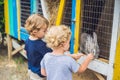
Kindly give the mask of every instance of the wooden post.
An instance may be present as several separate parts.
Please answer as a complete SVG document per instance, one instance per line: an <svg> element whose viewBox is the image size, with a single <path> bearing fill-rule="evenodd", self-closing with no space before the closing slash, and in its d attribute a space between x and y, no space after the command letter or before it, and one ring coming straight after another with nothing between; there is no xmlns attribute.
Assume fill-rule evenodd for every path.
<svg viewBox="0 0 120 80"><path fill-rule="evenodd" d="M76 16L75 29L75 36L74 49L74 53L78 53L79 43L79 36L80 32L81 22L80 23L81 19L80 16L81 18L80 14L81 16L81 0L76 0L76 13L75 18Z"/></svg>
<svg viewBox="0 0 120 80"><path fill-rule="evenodd" d="M60 25L61 23L62 17L64 10L66 0L60 0L60 5L58 11L56 22L56 25Z"/></svg>
<svg viewBox="0 0 120 80"><path fill-rule="evenodd" d="M7 35L7 39L8 51L8 60L10 61L11 60L12 52L12 39L9 35L8 33Z"/></svg>
<svg viewBox="0 0 120 80"><path fill-rule="evenodd" d="M115 4L114 9L113 22L112 32L111 43L110 50L109 61L108 72L107 76L107 80L114 80L113 77L113 72L115 65L114 61L117 59L115 59L116 51L117 43L116 45L117 41L117 39L118 35L117 37L118 33L117 33L119 28L119 24L120 10L120 0L115 0L115 2L114 6ZM117 80L119 80L120 78L118 79L117 77Z"/></svg>

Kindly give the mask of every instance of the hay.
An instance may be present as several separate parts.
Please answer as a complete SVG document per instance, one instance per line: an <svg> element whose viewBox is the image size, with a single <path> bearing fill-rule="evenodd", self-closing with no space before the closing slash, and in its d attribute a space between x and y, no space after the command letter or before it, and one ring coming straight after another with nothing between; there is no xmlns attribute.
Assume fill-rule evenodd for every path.
<svg viewBox="0 0 120 80"><path fill-rule="evenodd" d="M75 73L74 75L73 73L73 80L99 80L95 74L93 73L94 72L88 69L86 71L80 74Z"/></svg>
<svg viewBox="0 0 120 80"><path fill-rule="evenodd" d="M46 0L48 8L48 12L50 15L50 20L49 18L50 23L50 27L51 25L55 25L56 20L59 6L60 0Z"/></svg>

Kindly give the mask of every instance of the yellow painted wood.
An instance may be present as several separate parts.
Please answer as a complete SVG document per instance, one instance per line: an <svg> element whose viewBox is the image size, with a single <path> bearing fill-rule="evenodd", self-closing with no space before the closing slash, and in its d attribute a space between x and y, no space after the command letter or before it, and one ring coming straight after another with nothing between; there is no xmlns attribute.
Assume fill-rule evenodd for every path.
<svg viewBox="0 0 120 80"><path fill-rule="evenodd" d="M60 25L61 24L62 16L64 11L65 1L67 0L60 0L60 3L57 16L56 23L56 25Z"/></svg>
<svg viewBox="0 0 120 80"><path fill-rule="evenodd" d="M75 30L75 42L74 49L74 53L77 53L78 52L79 44L79 37L80 29L80 25L81 21L80 23L81 19L80 17L81 13L81 0L76 0L76 17Z"/></svg>
<svg viewBox="0 0 120 80"><path fill-rule="evenodd" d="M10 31L9 30L9 15L8 11L9 13L8 8L9 10L8 4L8 0L4 0L4 10L5 22L5 31L8 35Z"/></svg>
<svg viewBox="0 0 120 80"><path fill-rule="evenodd" d="M113 80L120 80L120 35L117 43L116 51L115 60L114 67Z"/></svg>
<svg viewBox="0 0 120 80"><path fill-rule="evenodd" d="M20 0L18 0L16 1L17 7L17 12L18 24L18 40L20 40L20 28L21 26L20 21L21 23L20 16Z"/></svg>

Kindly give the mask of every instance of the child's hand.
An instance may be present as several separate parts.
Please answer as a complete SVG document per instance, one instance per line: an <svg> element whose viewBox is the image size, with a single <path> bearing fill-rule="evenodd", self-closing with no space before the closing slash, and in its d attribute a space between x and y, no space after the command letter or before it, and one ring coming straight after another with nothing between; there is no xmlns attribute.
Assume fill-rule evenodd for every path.
<svg viewBox="0 0 120 80"><path fill-rule="evenodd" d="M26 54L27 54L26 50L23 50L23 53Z"/></svg>
<svg viewBox="0 0 120 80"><path fill-rule="evenodd" d="M87 55L87 58L91 59L90 60L94 59L94 55L95 54L91 53Z"/></svg>
<svg viewBox="0 0 120 80"><path fill-rule="evenodd" d="M84 55L85 54L79 53L77 54L71 54L72 58L74 58L76 60L80 58L80 57Z"/></svg>

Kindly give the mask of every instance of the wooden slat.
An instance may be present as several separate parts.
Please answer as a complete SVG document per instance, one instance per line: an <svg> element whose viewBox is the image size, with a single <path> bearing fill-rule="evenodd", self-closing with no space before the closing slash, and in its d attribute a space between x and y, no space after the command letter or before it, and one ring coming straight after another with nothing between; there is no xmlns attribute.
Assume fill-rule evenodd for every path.
<svg viewBox="0 0 120 80"><path fill-rule="evenodd" d="M13 21L13 9L12 4L12 0L8 0L9 12L9 25L10 29L9 27L10 31L10 35L14 36L14 32Z"/></svg>
<svg viewBox="0 0 120 80"><path fill-rule="evenodd" d="M19 48L17 48L13 51L12 52L12 56L19 52L19 51L23 50L25 45L20 46Z"/></svg>
<svg viewBox="0 0 120 80"><path fill-rule="evenodd" d="M81 19L80 21L81 8L81 0L76 0L76 17L75 30L75 42L74 49L74 53L77 53L78 52L79 44L79 39L80 27L80 23Z"/></svg>
<svg viewBox="0 0 120 80"><path fill-rule="evenodd" d="M71 26L71 30L72 32L70 45L70 52L73 53L74 53L74 40L75 28L75 10L76 4L76 0L72 0L72 12L71 19L72 17Z"/></svg>
<svg viewBox="0 0 120 80"><path fill-rule="evenodd" d="M120 74L119 76L120 70L120 37L119 35L119 39L117 43L116 53L115 58L114 69L113 76L113 80L119 80L120 78Z"/></svg>
<svg viewBox="0 0 120 80"><path fill-rule="evenodd" d="M5 31L8 35L10 33L9 30L9 14L8 10L9 10L8 4L8 0L4 0L4 10L5 22Z"/></svg>
<svg viewBox="0 0 120 80"><path fill-rule="evenodd" d="M60 0L60 4L57 17L56 21L56 25L60 25L61 23L63 13L64 9L65 3L66 0Z"/></svg>
<svg viewBox="0 0 120 80"><path fill-rule="evenodd" d="M96 72L94 72L94 73L97 77L99 80L105 80L104 77L100 74Z"/></svg>
<svg viewBox="0 0 120 80"><path fill-rule="evenodd" d="M18 20L17 18L18 24L18 31L17 29L18 33L18 40L20 40L20 30L21 24L20 20L21 22L20 15L20 0L18 0L16 1L17 7L17 14Z"/></svg>

